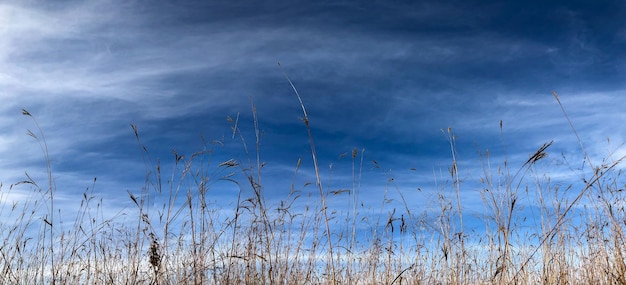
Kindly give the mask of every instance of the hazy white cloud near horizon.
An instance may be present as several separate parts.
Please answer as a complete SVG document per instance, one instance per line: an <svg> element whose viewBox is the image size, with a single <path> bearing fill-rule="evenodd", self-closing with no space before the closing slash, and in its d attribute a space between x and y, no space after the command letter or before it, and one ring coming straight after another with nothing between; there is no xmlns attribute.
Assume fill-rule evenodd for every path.
<svg viewBox="0 0 626 285"><path fill-rule="evenodd" d="M369 185L362 196L364 200L379 196L366 191L385 185L385 177L370 166L373 159L403 178L395 179L402 190L412 194L417 187L434 192L433 169L446 169L451 162L450 145L442 131L450 127L457 137L457 151L468 180L478 181L481 169L478 150L492 149L493 160L508 158L519 166L544 142L555 140L549 152L554 162L564 155L577 165L583 158L577 141L551 91L555 90L594 161L599 161L626 140L623 110L626 105L626 47L625 4L620 1L534 1L507 3L492 1L345 2L275 1L266 2L69 0L65 1L0 1L0 181L6 186L24 180L25 171L45 185L45 159L38 143L26 134L28 129L39 135L31 119L21 114L23 107L32 114L45 134L59 198L82 194L97 176L96 193L117 201L126 199L128 191L140 193L145 179L144 161L130 124L138 125L141 138L154 161L159 159L169 171L173 162L172 148L187 155L203 148L201 138L225 140L226 145L215 150L216 160L245 159L240 142L233 139L227 116L238 119L249 148L253 152L254 136L251 100L255 106L262 132L261 159L266 162L267 199L281 199L289 188L298 157L303 157L303 180L312 180L309 142L299 103L277 62L296 86L309 112L311 127L325 175L331 162L348 173L333 173L338 188L349 181L348 159L337 158L355 148L364 150Z"/></svg>

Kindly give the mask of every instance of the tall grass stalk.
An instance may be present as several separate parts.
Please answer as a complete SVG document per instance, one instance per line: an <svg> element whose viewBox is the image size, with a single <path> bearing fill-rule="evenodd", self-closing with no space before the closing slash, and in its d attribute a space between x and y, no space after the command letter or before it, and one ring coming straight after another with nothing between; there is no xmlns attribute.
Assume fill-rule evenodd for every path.
<svg viewBox="0 0 626 285"><path fill-rule="evenodd" d="M320 197L322 209L321 209L324 216L324 222L325 222L329 255L331 278L332 282L335 283L336 275L334 260L333 247L332 237L329 224L329 218L327 212L326 202L320 175L314 141L310 125L309 124L309 118L304 104L295 86L290 79L286 73L282 68L278 62L278 67L280 68L295 94L299 102L303 112L303 117L302 119L307 129L308 134L311 148L311 153L316 176L316 185L318 186Z"/></svg>
<svg viewBox="0 0 626 285"><path fill-rule="evenodd" d="M26 109L22 109L22 114L29 117L33 122L37 129L39 136L33 132L29 130L26 133L37 141L43 153L46 165L46 169L48 184L47 194L49 195L49 211L47 216L42 219L45 223L44 228L49 227L49 243L48 247L50 262L51 284L55 284L56 278L56 272L54 258L54 216L55 212L54 205L54 184L47 142L42 130L38 122ZM44 271L43 267L45 263L42 263L42 271ZM31 180L29 181L33 182L35 181ZM41 250L44 250L43 246ZM43 273L41 277L43 278Z"/></svg>

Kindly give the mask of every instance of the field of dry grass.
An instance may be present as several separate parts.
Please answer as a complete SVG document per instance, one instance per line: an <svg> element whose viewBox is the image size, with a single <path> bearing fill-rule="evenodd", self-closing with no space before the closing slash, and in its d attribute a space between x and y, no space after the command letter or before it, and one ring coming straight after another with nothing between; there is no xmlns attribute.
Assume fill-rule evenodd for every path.
<svg viewBox="0 0 626 285"><path fill-rule="evenodd" d="M455 139L450 130L444 131L449 138L452 158L446 186L439 189L434 204L435 212L410 207L402 190L391 185L391 191L397 191L401 206L390 208L382 201L380 211L360 207L361 172L364 166L363 153L357 149L347 154L352 170L352 186L340 191L330 191L323 187L307 113L302 103L304 127L309 130L316 180L304 185L287 185L291 190L280 202L267 202L261 177L263 165L253 149L260 147L257 127L255 145L249 146L241 136L241 143L252 159L248 161L229 160L212 162L212 144L205 150L188 155L174 154L175 172L165 179L158 164L148 164L146 187L127 194L134 207L125 212L126 222L103 218L101 200L88 187L83 196L74 221L60 221L55 208L55 192L45 138L35 119L36 131L28 133L40 143L48 165L48 182L43 185L27 177L24 181L0 188L0 283L5 284L626 284L625 243L624 229L626 225L624 184L619 165L623 158L606 158L601 165L593 165L584 148L581 149L592 172L571 187L550 183L550 177L538 172L535 167L549 153L552 142L546 142L521 165L511 166L505 161L492 164L488 151L476 160L483 165L483 173L478 174L482 189L480 193L485 211L483 231L471 230L464 224L464 209L460 202L464 185L460 178L455 153ZM240 191L236 204L228 209L211 204L210 181L226 181L251 192ZM535 228L521 222L527 218L519 205L531 196L525 203L536 205ZM32 195L25 203L14 203L7 198L17 190ZM155 209L148 207L147 197L160 197L165 204ZM349 205L336 210L329 201L339 197ZM140 131L133 125L133 131L145 156L149 156L140 139ZM232 122L234 135L240 135L236 118ZM299 161L294 167L294 178L300 174ZM35 213L43 210L46 214L42 220ZM71 227L60 230L58 225L63 222Z"/></svg>

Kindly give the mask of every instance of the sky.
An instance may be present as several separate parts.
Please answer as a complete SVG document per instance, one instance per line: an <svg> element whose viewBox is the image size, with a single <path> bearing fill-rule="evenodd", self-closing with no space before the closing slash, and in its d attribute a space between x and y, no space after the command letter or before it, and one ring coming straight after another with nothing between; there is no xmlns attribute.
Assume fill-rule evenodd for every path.
<svg viewBox="0 0 626 285"><path fill-rule="evenodd" d="M365 205L378 206L390 176L412 206L419 208L445 184L452 159L448 127L453 133L459 172L466 186L460 190L464 209L480 212L479 178L483 175L481 153L489 150L493 166L507 161L514 172L544 143L554 140L541 171L563 181L579 179L584 171L582 149L552 93L556 91L592 160L599 165L604 158L626 154L620 146L626 138L624 126L626 99L626 3L622 1L155 1L0 1L0 179L5 203L29 198L24 184L8 193L9 186L26 179L25 172L41 185L46 185L45 158L38 142L26 134L28 130L46 139L55 185L56 207L71 214L86 188L103 198L111 215L122 209L134 209L127 192L140 193L145 185L146 171L159 160L166 177L173 173L174 150L187 156L209 147L214 139L224 143L215 147L211 166L230 159L256 165L255 118L261 138L259 148L264 192L270 204L286 197L293 182L300 189L307 182L315 182L309 138L301 106L288 80L292 80L306 108L325 190L350 188L353 180L351 155L340 157L356 148L363 160L360 196ZM216 182L211 190L216 204L231 208L238 189L233 184ZM234 137L228 117L235 120L250 154L246 155L239 132ZM42 128L43 137L30 117L21 114L25 108ZM130 124L137 126L141 143L137 141ZM346 205L337 199L332 206L340 209ZM294 181L298 158L303 163ZM141 145L147 148L149 156L141 152ZM397 192L388 194L398 201Z"/></svg>

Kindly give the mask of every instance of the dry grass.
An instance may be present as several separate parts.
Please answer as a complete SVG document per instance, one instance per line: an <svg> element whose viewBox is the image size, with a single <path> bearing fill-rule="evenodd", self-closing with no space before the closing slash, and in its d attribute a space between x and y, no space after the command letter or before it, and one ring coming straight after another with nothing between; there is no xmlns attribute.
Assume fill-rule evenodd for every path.
<svg viewBox="0 0 626 285"><path fill-rule="evenodd" d="M45 137L32 116L38 133L28 133L40 143L47 163L49 185L42 187L30 178L0 189L0 283L7 284L541 284L626 284L624 228L626 224L624 184L617 166L624 158L613 159L609 157L598 166L592 164L581 141L581 149L592 172L580 186L555 183L539 170L553 142L544 143L525 163L511 170L507 160L492 166L489 150L480 156L483 172L480 176L484 229L469 228L461 201L465 181L456 159L456 139L450 129L443 131L449 140L452 157L448 175L437 175L436 192L429 209L413 208L391 172L374 160L372 166L388 179L384 200L378 205L364 205L360 195L365 152L355 149L341 156L349 158L352 176L348 186L333 190L322 186L309 119L299 94L291 84L304 112L303 121L309 133L315 172L315 182L296 185L302 163L299 158L294 166L294 176L289 193L278 202L267 201L262 176L263 162L260 156L261 137L253 103L255 130L254 152L250 150L239 128L239 117L229 120L247 156L244 160L213 161L213 155L223 144L218 141L207 143L203 150L187 156L174 151L174 171L166 178L141 141L138 127L132 126L146 165L146 185L140 191L127 193L134 207L111 219L104 218L101 200L94 196L95 181L81 196L82 201L69 229L64 230L54 206L54 188ZM240 189L233 208L218 207L210 202L215 181L227 181ZM31 195L21 203L12 203L11 196L18 190ZM346 201L339 209L328 201ZM150 207L152 201L165 201L160 206ZM133 222L118 221L122 215ZM522 209L523 205L534 205L533 209ZM393 195L399 203L389 203Z"/></svg>

